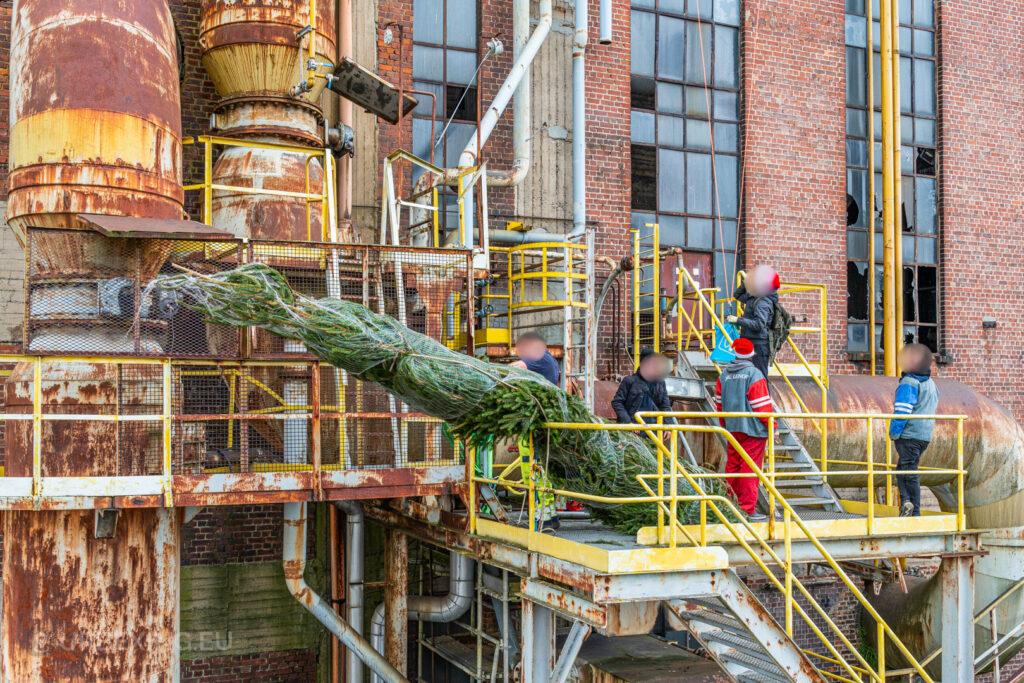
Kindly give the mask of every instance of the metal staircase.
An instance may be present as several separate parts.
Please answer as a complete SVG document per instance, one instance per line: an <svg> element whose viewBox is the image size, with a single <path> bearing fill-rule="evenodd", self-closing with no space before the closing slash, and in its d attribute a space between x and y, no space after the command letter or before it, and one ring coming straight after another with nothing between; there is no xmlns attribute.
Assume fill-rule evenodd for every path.
<svg viewBox="0 0 1024 683"><path fill-rule="evenodd" d="M723 572L714 595L666 601L666 606L709 655L733 681L740 683L770 683L791 681L820 683L825 679L802 650L787 634L733 570L729 569Z"/></svg>
<svg viewBox="0 0 1024 683"><path fill-rule="evenodd" d="M786 420L779 418L777 442L775 449L775 471L813 475L778 479L774 484L792 505L802 507L817 507L830 512L842 513L843 508L837 495L820 475L818 466L796 435ZM716 410L713 393L714 381L718 374L718 369L702 351L686 351L678 354L675 380L670 387L670 396L697 402L702 412L712 413ZM717 425L717 418L708 417L708 423Z"/></svg>

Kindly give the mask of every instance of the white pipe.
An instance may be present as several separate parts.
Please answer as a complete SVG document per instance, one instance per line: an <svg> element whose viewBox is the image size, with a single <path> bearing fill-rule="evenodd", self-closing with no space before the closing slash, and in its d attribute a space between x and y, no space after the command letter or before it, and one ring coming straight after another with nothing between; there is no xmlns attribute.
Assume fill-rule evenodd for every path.
<svg viewBox="0 0 1024 683"><path fill-rule="evenodd" d="M518 231L495 229L487 231L489 240L497 243L508 244L521 244L545 242L565 242L566 235L552 234L542 230Z"/></svg>
<svg viewBox="0 0 1024 683"><path fill-rule="evenodd" d="M346 570L346 619L352 628L361 635L363 631L364 607L364 513L362 504L354 501L337 501L333 504L345 515L346 523L344 547ZM363 683L363 665L357 654L352 649L347 649L346 668L346 683Z"/></svg>
<svg viewBox="0 0 1024 683"><path fill-rule="evenodd" d="M509 73L483 117L478 127L464 149L459 160L460 169L477 165L477 148L482 149L495 127L499 118L506 108L517 88L528 73L531 64L550 31L552 19L552 0L540 0L538 25L515 61ZM466 243L466 248L472 248L475 228L475 213L471 210L466 213L464 222ZM466 206L473 207L474 188L472 186L465 191ZM528 3L528 0L516 0L520 3ZM515 11L515 16L520 17L520 11ZM529 121L522 123L528 129Z"/></svg>
<svg viewBox="0 0 1024 683"><path fill-rule="evenodd" d="M612 4L611 0L600 0L600 17L599 42L604 45L613 43L612 24Z"/></svg>
<svg viewBox="0 0 1024 683"><path fill-rule="evenodd" d="M389 683L408 683L408 680L343 619L304 581L306 561L306 503L284 503L283 540L283 561L285 581L289 591L318 621L341 641L349 650L354 652L379 678Z"/></svg>
<svg viewBox="0 0 1024 683"><path fill-rule="evenodd" d="M575 11L575 27L572 56L573 64L573 114L572 153L573 175L573 228L569 235L569 239L584 234L586 227L586 93L585 54L588 41L588 0L576 0Z"/></svg>
<svg viewBox="0 0 1024 683"><path fill-rule="evenodd" d="M450 552L450 564L449 592L445 596L407 596L407 611L408 619L435 623L446 623L454 621L462 616L472 604L475 561L473 557ZM379 652L384 646L384 602L375 609L371 619L370 640L373 647ZM379 683L380 679L371 675L371 683Z"/></svg>

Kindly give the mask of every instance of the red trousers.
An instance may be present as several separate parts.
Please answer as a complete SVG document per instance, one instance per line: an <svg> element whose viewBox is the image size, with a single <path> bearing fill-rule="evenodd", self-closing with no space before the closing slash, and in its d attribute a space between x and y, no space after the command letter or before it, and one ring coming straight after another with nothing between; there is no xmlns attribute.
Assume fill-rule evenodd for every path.
<svg viewBox="0 0 1024 683"><path fill-rule="evenodd" d="M736 498L740 508L748 514L755 512L758 495L759 481L757 477L738 477L726 479ZM767 440L763 437L754 437L740 432L736 432L731 434L743 448L749 457L758 467L762 469ZM726 473L748 473L752 471L730 443L727 448L727 460L725 469Z"/></svg>

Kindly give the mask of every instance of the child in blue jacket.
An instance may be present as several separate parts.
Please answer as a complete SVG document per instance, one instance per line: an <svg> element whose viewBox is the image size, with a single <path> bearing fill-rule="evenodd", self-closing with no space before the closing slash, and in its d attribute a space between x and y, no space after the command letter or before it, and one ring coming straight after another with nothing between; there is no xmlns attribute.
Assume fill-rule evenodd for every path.
<svg viewBox="0 0 1024 683"><path fill-rule="evenodd" d="M940 395L934 382L930 377L932 357L929 349L921 344L907 344L900 353L901 378L895 396L894 415L935 415ZM892 419L890 426L889 435L899 456L897 469L901 471L918 469L922 454L928 446L933 435L935 420L921 419ZM920 516L920 487L918 475L896 475L901 501L900 516Z"/></svg>

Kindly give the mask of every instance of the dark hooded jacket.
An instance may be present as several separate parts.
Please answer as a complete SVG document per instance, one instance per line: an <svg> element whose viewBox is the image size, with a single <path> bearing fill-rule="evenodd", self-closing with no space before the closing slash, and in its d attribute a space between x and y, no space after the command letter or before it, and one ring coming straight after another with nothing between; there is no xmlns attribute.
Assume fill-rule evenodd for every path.
<svg viewBox="0 0 1024 683"><path fill-rule="evenodd" d="M766 342L768 338L768 330L773 321L775 305L778 301L778 294L774 292L768 295L759 298L747 292L744 286L740 285L735 291L734 296L744 307L743 315L737 321L741 336L753 342Z"/></svg>
<svg viewBox="0 0 1024 683"><path fill-rule="evenodd" d="M671 401L667 393L667 387L665 381L653 382L648 382L638 372L623 378L611 403L617 417L617 422L621 424L632 424L636 422L634 415L637 411L647 410L668 412L672 410ZM675 418L667 418L664 422L675 424ZM649 404L645 406L645 401L649 399Z"/></svg>

